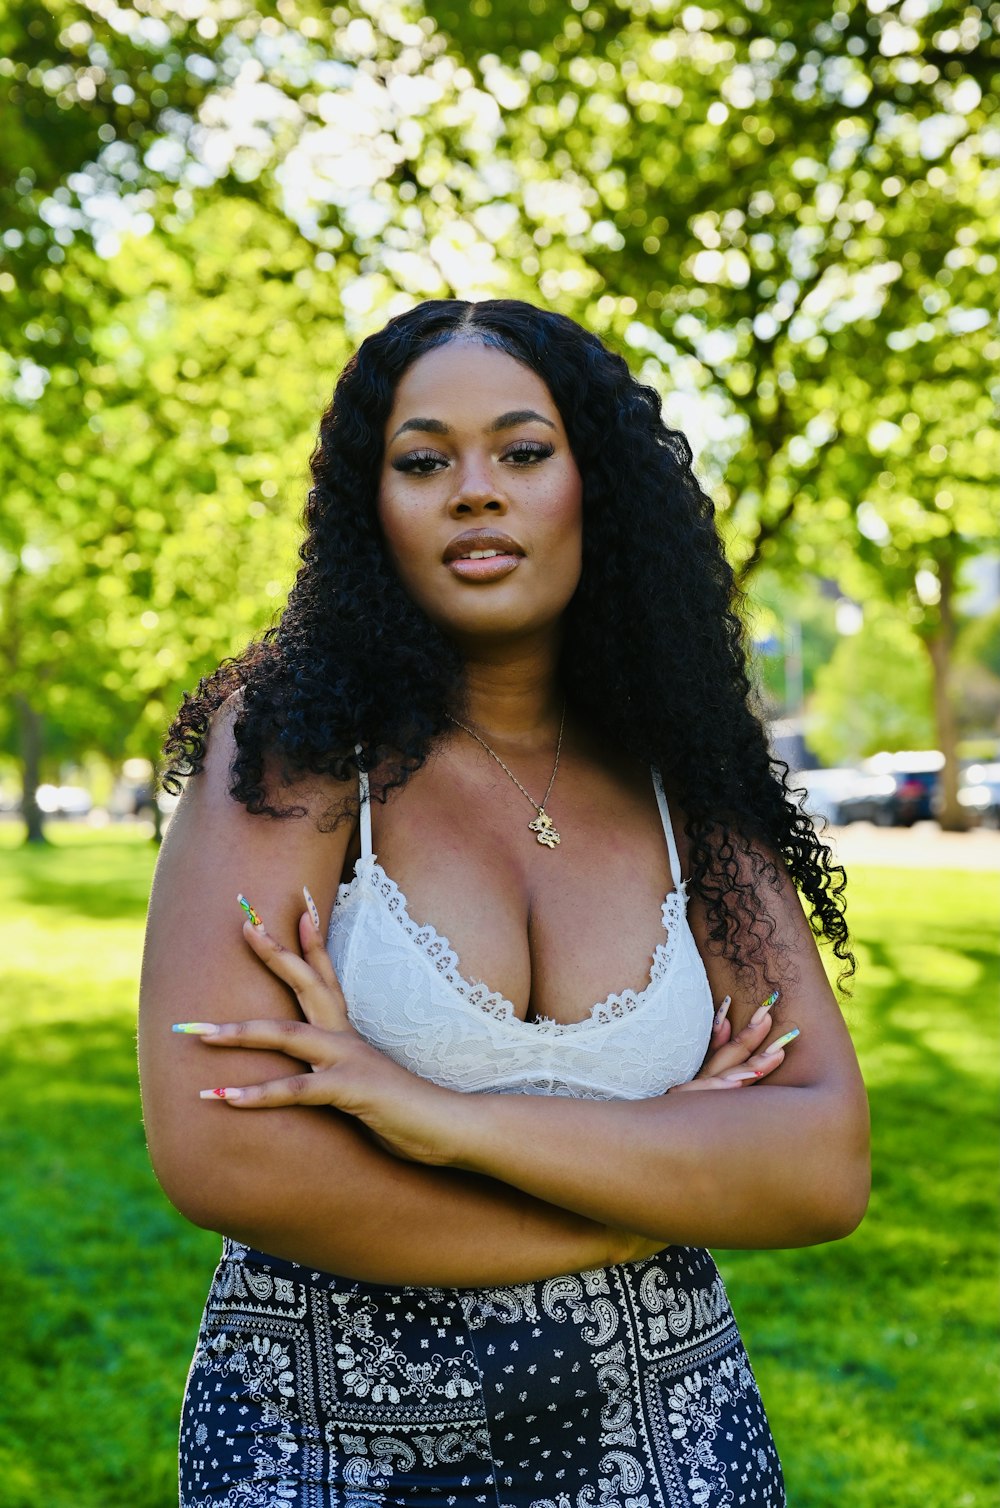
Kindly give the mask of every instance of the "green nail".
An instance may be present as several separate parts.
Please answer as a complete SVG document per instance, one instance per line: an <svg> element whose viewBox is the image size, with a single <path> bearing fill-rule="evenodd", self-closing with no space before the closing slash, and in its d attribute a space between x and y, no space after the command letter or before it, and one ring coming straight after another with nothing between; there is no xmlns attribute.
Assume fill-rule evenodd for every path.
<svg viewBox="0 0 1000 1508"><path fill-rule="evenodd" d="M261 919L253 907L243 894L238 894L237 899L239 905L245 912L254 927L260 928L262 925Z"/></svg>

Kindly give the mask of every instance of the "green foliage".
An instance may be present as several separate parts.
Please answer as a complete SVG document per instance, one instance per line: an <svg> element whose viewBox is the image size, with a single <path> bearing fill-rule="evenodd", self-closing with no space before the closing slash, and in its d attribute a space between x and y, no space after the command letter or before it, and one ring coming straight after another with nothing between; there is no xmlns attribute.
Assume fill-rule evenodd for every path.
<svg viewBox="0 0 1000 1508"><path fill-rule="evenodd" d="M848 1012L872 1095L875 1179L871 1210L861 1230L845 1243L795 1252L724 1253L722 1268L759 1377L796 1508L826 1508L841 1500L857 1508L988 1508L994 1502L997 1371L992 1319L997 1219L993 1140L983 1130L996 1116L995 960L983 940L997 936L997 893L976 874L874 871L853 876L853 913L862 961L857 1003ZM134 1016L142 918L153 856L130 832L59 828L50 850L6 852L0 887L0 943L6 963L0 1022L5 1113L0 1148L9 1176L0 1191L0 1249L6 1384L0 1396L0 1503L5 1508L162 1507L175 1493L177 1419L184 1379L218 1246L217 1238L187 1226L159 1194L146 1161L135 1080ZM767 1155L792 1155L789 1137Z"/></svg>
<svg viewBox="0 0 1000 1508"><path fill-rule="evenodd" d="M93 373L96 444L103 456L94 469L114 504L120 528L100 540L96 569L108 595L102 626L111 661L104 683L132 708L133 744L150 754L182 689L267 626L283 600L294 575L299 515L308 487L307 457L336 372L347 357L336 282L314 266L289 226L249 199L221 199L165 241L153 237L133 244L115 261L123 296L115 328L104 341Z"/></svg>
<svg viewBox="0 0 1000 1508"><path fill-rule="evenodd" d="M916 635L906 622L884 609L867 612L861 632L840 639L829 662L818 670L808 712L807 742L823 763L833 766L852 764L879 751L934 748L935 736L931 711L931 665Z"/></svg>
<svg viewBox="0 0 1000 1508"><path fill-rule="evenodd" d="M991 611L966 623L961 634L958 653L960 660L966 663L980 663L994 678L1000 678L1000 603Z"/></svg>
<svg viewBox="0 0 1000 1508"><path fill-rule="evenodd" d="M766 708L770 716L797 716L795 673L791 660L796 650L795 630L801 638L801 689L807 699L810 695L818 672L828 661L838 642L835 611L836 590L830 591L832 584L807 575L795 576L782 574L769 567L763 567L754 576L749 594L748 622L754 642L768 644L767 652L756 653L755 664Z"/></svg>
<svg viewBox="0 0 1000 1508"><path fill-rule="evenodd" d="M133 241L116 259L114 316L95 323L89 355L79 360L72 388L53 380L31 406L11 405L0 425L8 438L0 465L9 504L0 524L0 577L7 575L5 607L8 687L21 691L54 727L73 730L79 748L95 747L115 758L134 749L151 755L181 690L267 625L291 584L312 434L347 351L334 278L313 268L290 226L250 200L226 197L170 236Z"/></svg>
<svg viewBox="0 0 1000 1508"><path fill-rule="evenodd" d="M990 124L998 104L997 6L798 5L594 0L589 6L351 0L332 9L309 0L177 7L155 1L99 13L75 0L0 4L0 472L0 659L7 687L73 749L148 750L182 687L268 620L289 581L306 449L333 375L356 340L394 310L431 295L540 297L597 329L664 395L668 418L691 431L739 570L833 577L854 598L887 602L930 641L948 637L941 601L963 560L990 538L1000 438L991 422L999 350L993 293L1000 215ZM9 713L0 740L15 747Z"/></svg>
<svg viewBox="0 0 1000 1508"><path fill-rule="evenodd" d="M981 535L981 524L960 512L967 498L980 499L996 441L978 435L971 467L960 439L970 411L986 414L999 351L990 288L1000 223L986 132L996 89L998 43L986 15L946 3L901 22L895 11L846 1L835 9L767 4L723 4L695 12L683 5L590 5L583 14L564 10L562 31L549 42L527 43L531 6L513 8L525 24L502 51L479 58L482 81L501 103L522 214L500 249L538 279L542 291L629 348L668 395L696 391L716 407L729 455L725 490L734 556L748 569L763 557L815 567L825 532L856 546L854 468L901 503L946 513L962 537ZM878 459L885 431L869 432L883 414L906 422L907 447L924 457L918 491L908 469L896 481ZM479 7L450 22L463 50L483 45ZM936 500L957 469L963 484L948 500Z"/></svg>
<svg viewBox="0 0 1000 1508"><path fill-rule="evenodd" d="M958 693L959 728L967 736L978 741L969 747L969 755L989 760L995 757L1000 737L1000 604L990 612L964 623L959 634L956 652L955 680Z"/></svg>

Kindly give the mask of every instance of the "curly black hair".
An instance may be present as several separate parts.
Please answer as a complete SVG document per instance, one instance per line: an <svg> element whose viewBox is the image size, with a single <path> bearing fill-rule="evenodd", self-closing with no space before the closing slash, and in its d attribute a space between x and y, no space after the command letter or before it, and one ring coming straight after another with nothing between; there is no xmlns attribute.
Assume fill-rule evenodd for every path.
<svg viewBox="0 0 1000 1508"><path fill-rule="evenodd" d="M845 877L788 783L788 765L770 755L749 672L741 593L720 544L712 503L693 474L691 449L683 435L663 424L659 394L633 377L625 361L573 320L518 300L426 300L363 341L340 375L313 454L300 569L280 620L186 696L165 740L168 790L202 768L212 716L239 689L230 792L250 813L281 817L304 809L278 803L278 788L309 772L347 780L361 767L377 773L371 793L380 800L417 770L464 700L464 666L457 649L406 595L385 550L375 511L385 428L399 378L418 356L457 337L472 338L512 356L543 378L560 413L583 484L583 568L564 626L559 674L570 709L644 763L658 766L683 808L690 845L689 891L704 901L711 939L736 965L771 977L767 961L772 930L759 892L779 882L773 856L779 854L806 904L812 931L832 944L843 987L855 970L844 913ZM352 803L346 800L320 820L340 821Z"/></svg>

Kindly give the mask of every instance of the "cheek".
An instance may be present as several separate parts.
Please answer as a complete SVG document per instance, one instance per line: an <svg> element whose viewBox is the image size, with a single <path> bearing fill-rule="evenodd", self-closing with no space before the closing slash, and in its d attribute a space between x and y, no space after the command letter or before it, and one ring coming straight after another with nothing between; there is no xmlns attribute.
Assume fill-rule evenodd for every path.
<svg viewBox="0 0 1000 1508"><path fill-rule="evenodd" d="M392 496L391 488L379 495L376 507L376 519L381 532L388 558L402 579L407 580L415 570L419 571L421 556L422 532L420 524L419 509L405 506Z"/></svg>
<svg viewBox="0 0 1000 1508"><path fill-rule="evenodd" d="M544 509L546 528L551 544L556 545L567 560L579 561L582 557L583 527L582 486L571 482L557 490Z"/></svg>

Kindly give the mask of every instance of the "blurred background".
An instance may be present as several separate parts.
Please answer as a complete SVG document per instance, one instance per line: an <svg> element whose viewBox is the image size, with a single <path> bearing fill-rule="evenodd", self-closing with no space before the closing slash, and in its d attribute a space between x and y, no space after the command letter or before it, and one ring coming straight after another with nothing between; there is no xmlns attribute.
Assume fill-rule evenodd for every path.
<svg viewBox="0 0 1000 1508"><path fill-rule="evenodd" d="M156 844L170 804L155 787L158 743L183 690L274 619L293 577L309 453L339 369L364 335L423 298L513 296L546 303L599 332L662 397L666 420L688 434L743 588L772 739L851 862L861 976L853 1025L872 1088L877 1150L873 1216L851 1242L815 1253L730 1254L725 1269L787 1460L794 1504L995 1505L996 1360L982 1329L994 1306L994 1054L1000 739L1000 361L1000 4L923 0L412 0L277 0L0 0L0 945L5 947L4 1151L20 1174L0 1209L10 1358L20 1380L0 1397L0 1505L150 1505L172 1501L176 1410L217 1240L180 1222L151 1184L135 1093L132 1031L141 922Z"/></svg>
<svg viewBox="0 0 1000 1508"><path fill-rule="evenodd" d="M663 397L666 418L689 435L750 602L767 710L792 767L855 770L872 755L923 755L814 783L834 815L938 817L949 829L997 816L997 740L1000 733L1000 518L998 476L1000 149L998 7L904 0L684 5L648 0L323 5L206 0L128 5L49 2L0 6L0 507L0 793L5 811L23 810L34 839L50 815L155 813L151 780L161 733L183 690L270 621L291 582L309 450L338 371L360 338L426 296L539 298L600 332Z"/></svg>

